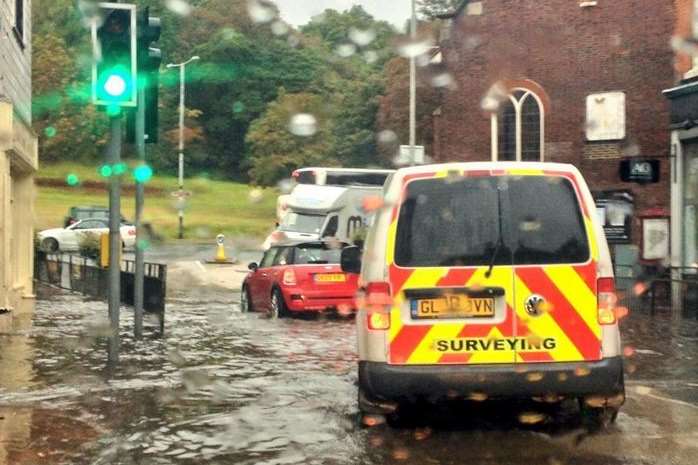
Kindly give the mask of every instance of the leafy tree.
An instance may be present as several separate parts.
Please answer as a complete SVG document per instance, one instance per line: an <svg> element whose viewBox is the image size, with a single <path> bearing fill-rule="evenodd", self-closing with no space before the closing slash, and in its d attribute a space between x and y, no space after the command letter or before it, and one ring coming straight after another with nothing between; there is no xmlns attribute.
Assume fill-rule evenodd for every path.
<svg viewBox="0 0 698 465"><path fill-rule="evenodd" d="M306 93L288 94L282 89L276 101L270 104L264 115L253 123L246 138L249 147L251 170L250 175L253 180L262 185L271 185L288 176L295 168L311 165L337 165L337 160L331 155L334 143L333 121L322 96ZM303 135L300 129L294 130L294 118L300 115L312 115L316 122L314 132L310 130Z"/></svg>
<svg viewBox="0 0 698 465"><path fill-rule="evenodd" d="M358 52L363 52L370 62L381 66L390 56L391 41L397 32L387 21L378 21L360 6L356 5L349 10L342 12L330 9L325 10L322 14L314 18L306 25L301 28L303 34L320 38L325 45L332 51L338 51L340 47L348 45L356 48Z"/></svg>
<svg viewBox="0 0 698 465"><path fill-rule="evenodd" d="M452 12L458 8L465 0L417 0L417 4L418 12L425 17L430 18L434 18L438 16Z"/></svg>

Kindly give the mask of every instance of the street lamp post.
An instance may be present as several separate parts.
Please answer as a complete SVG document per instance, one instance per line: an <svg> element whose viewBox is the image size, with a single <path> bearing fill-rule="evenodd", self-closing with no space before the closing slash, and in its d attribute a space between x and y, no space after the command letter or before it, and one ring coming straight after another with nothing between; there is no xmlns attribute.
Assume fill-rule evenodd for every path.
<svg viewBox="0 0 698 465"><path fill-rule="evenodd" d="M185 100L185 68L187 64L200 59L200 56L193 56L185 62L177 64L170 63L166 66L168 69L178 67L180 71L180 92L179 115L179 150L178 167L179 201L181 202L183 198L184 168L184 122ZM178 206L179 223L178 238L182 239L184 235L183 230L183 223L184 209L180 202Z"/></svg>
<svg viewBox="0 0 698 465"><path fill-rule="evenodd" d="M410 164L412 167L415 163L416 127L416 61L414 56L410 56L410 94L409 117L409 133L410 155ZM411 12L410 31L411 41L416 43L417 35L416 0L411 0Z"/></svg>

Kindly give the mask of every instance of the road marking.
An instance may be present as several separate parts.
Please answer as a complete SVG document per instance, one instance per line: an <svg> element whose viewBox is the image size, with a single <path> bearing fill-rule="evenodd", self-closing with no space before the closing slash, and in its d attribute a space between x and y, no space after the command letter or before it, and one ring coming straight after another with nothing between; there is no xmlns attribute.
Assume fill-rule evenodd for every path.
<svg viewBox="0 0 698 465"><path fill-rule="evenodd" d="M663 397L652 393L652 389L648 387L644 386L638 386L633 390L637 394L657 400L663 401L683 406L692 408L698 410L698 405L683 401L675 399Z"/></svg>
<svg viewBox="0 0 698 465"><path fill-rule="evenodd" d="M194 263L198 264L197 265L201 270L201 271L205 273L206 271L205 267L203 266L201 262L198 261Z"/></svg>

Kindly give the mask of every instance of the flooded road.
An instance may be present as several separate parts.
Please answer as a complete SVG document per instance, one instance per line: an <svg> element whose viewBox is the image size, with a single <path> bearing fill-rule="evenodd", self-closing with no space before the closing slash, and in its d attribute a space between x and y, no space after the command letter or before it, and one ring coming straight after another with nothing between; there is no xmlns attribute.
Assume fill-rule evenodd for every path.
<svg viewBox="0 0 698 465"><path fill-rule="evenodd" d="M350 320L270 320L261 315L239 313L237 294L217 288L190 298L180 294L167 306L165 338L150 334L142 341L133 341L131 311L123 310L120 366L106 367L106 305L42 288L33 321L19 320L0 340L0 465L54 464L363 464L402 463L418 465L471 463L478 464L694 464L698 448L698 327L694 320L675 324L665 313L652 318L644 312L634 312L624 322L628 399L615 425L604 432L591 435L579 425L574 405L552 406L534 403L496 404L488 402L454 405L425 413L397 429L384 424L365 429L357 417L354 322Z"/></svg>

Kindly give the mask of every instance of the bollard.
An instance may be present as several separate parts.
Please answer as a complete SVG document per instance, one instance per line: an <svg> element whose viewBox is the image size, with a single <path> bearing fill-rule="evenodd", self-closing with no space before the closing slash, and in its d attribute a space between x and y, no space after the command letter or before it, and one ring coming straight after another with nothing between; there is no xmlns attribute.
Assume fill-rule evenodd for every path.
<svg viewBox="0 0 698 465"><path fill-rule="evenodd" d="M223 234L219 234L216 238L217 249L215 259L213 260L207 260L206 263L211 264L216 264L227 265L234 264L235 260L226 258L225 249L225 237Z"/></svg>

